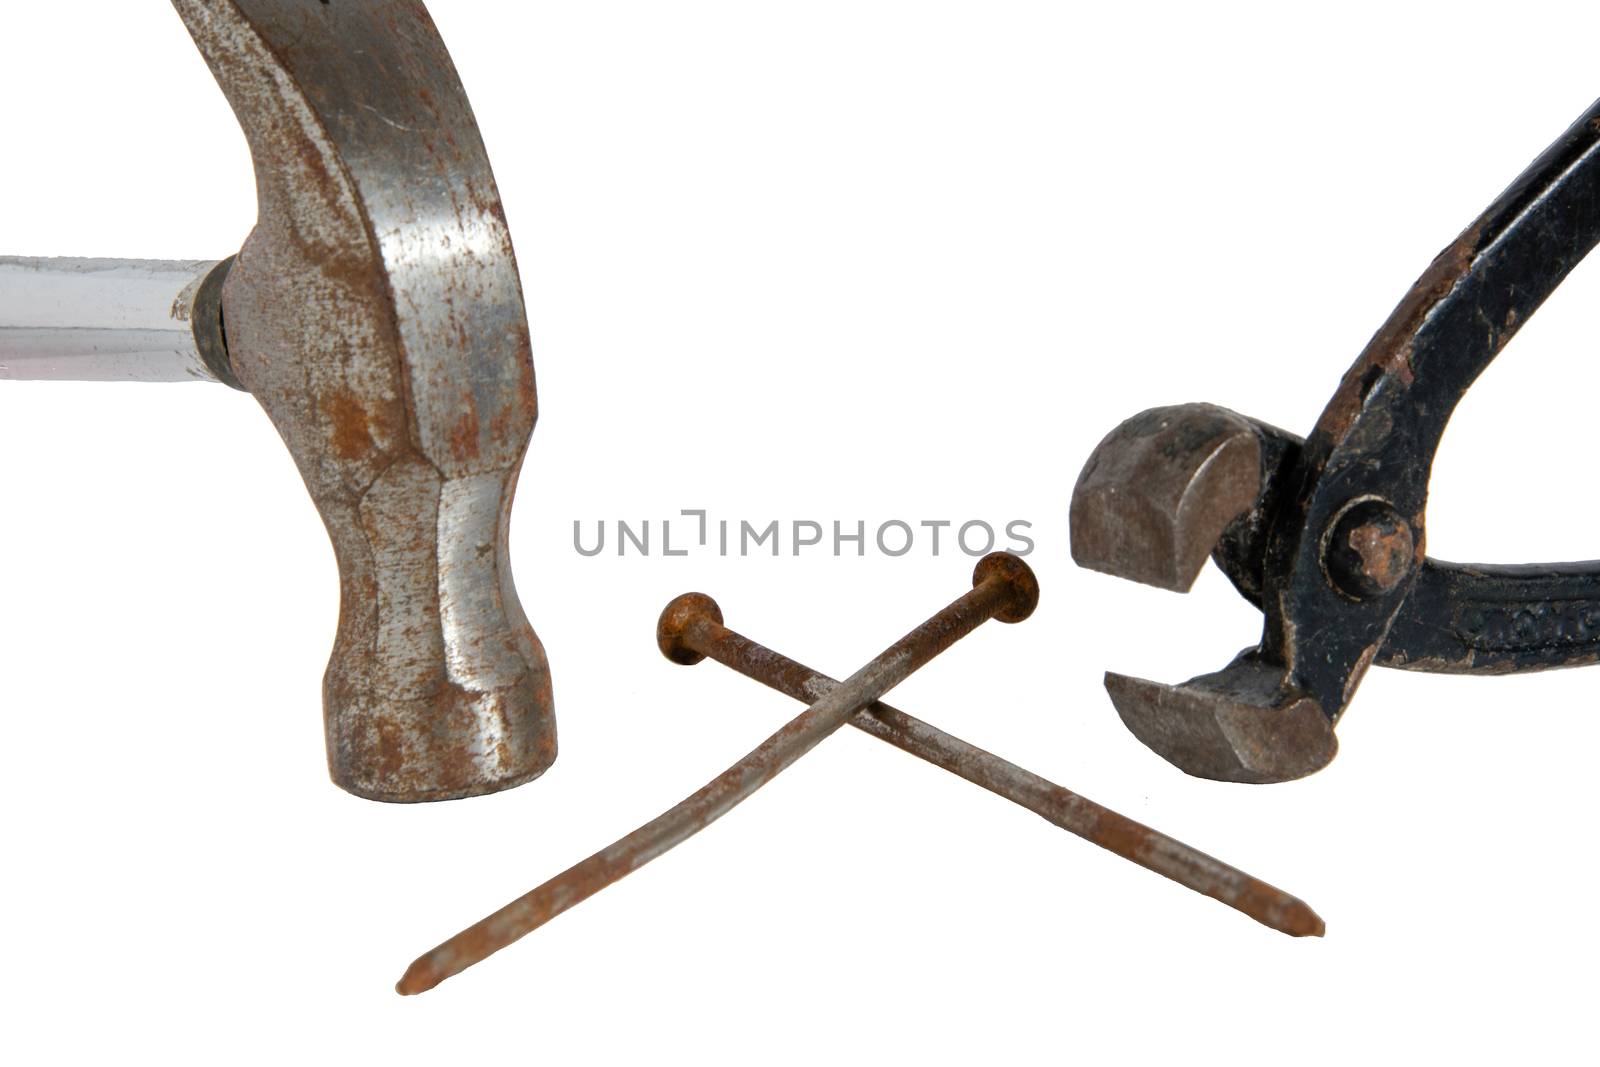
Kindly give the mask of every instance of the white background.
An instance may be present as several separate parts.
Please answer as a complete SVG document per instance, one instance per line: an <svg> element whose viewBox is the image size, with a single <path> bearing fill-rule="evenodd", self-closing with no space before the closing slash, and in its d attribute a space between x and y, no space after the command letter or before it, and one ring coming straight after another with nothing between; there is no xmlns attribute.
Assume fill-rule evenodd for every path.
<svg viewBox="0 0 1600 1067"><path fill-rule="evenodd" d="M1212 569L1187 599L1077 570L1067 554L1067 498L1082 461L1105 431L1145 406L1209 399L1304 433L1361 347L1427 262L1592 101L1599 13L1590 4L1088 5L1005 3L434 3L494 158L527 289L543 408L512 528L519 588L553 665L563 754L543 780L496 797L417 808L347 797L326 781L318 690L338 611L333 556L289 457L251 399L218 387L9 384L0 391L0 705L3 709L0 1058L15 1061L423 1062L1339 1062L1357 1057L1556 1062L1592 1056L1596 671L1486 680L1372 672L1340 727L1341 755L1299 784L1247 788L1185 778L1124 731L1099 685L1106 668L1174 682L1218 667L1258 635L1259 618ZM847 729L711 830L483 965L416 999L390 990L411 957L678 800L799 710L717 666L671 667L651 640L660 606L691 587L715 594L735 628L836 675L850 671L967 585L966 557L579 558L572 521L660 519L697 506L736 520L1029 519L1045 602L1025 626L988 626L904 685L892 702L1299 894L1328 920L1327 939L1292 941L1069 836L1003 802ZM219 258L238 248L255 214L249 161L235 122L178 20L162 2L6 3L0 42L0 244L8 254ZM1429 548L1444 558L1508 561L1596 556L1592 464L1597 271L1581 267L1460 406L1434 472Z"/></svg>

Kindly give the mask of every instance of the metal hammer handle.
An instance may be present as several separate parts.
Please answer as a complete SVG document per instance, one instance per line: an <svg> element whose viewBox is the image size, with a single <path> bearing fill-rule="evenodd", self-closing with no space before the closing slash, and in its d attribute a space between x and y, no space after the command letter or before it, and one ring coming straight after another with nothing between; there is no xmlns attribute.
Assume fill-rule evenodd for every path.
<svg viewBox="0 0 1600 1067"><path fill-rule="evenodd" d="M114 259L0 257L0 380L140 381L145 382L232 381L221 342L220 317L221 278L227 261L162 261Z"/></svg>

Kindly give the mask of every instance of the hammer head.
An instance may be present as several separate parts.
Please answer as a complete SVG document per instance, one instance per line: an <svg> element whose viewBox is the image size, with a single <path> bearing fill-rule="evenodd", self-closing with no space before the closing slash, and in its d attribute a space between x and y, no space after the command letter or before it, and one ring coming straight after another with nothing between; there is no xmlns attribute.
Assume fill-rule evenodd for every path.
<svg viewBox="0 0 1600 1067"><path fill-rule="evenodd" d="M556 749L548 664L515 592L507 549L513 490L537 415L530 340L516 262L494 179L463 88L424 6L414 0L173 0L240 120L254 160L260 216L222 287L222 316L233 373L263 406L287 445L327 526L341 573L341 615L324 691L329 761L334 782L357 795L384 801L440 800L491 792L531 780L551 765Z"/></svg>

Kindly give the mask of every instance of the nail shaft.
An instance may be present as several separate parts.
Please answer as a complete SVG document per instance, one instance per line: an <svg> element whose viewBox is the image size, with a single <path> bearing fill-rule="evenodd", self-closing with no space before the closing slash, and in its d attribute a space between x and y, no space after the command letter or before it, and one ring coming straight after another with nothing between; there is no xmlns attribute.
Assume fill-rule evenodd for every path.
<svg viewBox="0 0 1600 1067"><path fill-rule="evenodd" d="M974 578L974 588L900 640L842 684L835 687L732 767L675 807L436 947L413 963L397 985L397 992L408 995L424 992L505 947L705 828L799 759L866 706L993 616L1016 622L1030 613L1038 591L1031 572L1018 558L999 554L981 560Z"/></svg>
<svg viewBox="0 0 1600 1067"><path fill-rule="evenodd" d="M1325 924L1305 902L1166 835L1119 814L910 715L880 702L856 713L850 724L911 754L1013 802L1061 828L1197 892L1213 898L1274 929L1295 936L1322 936ZM830 692L837 682L725 627L712 615L701 611L686 620L675 634L678 645L803 702L813 702Z"/></svg>

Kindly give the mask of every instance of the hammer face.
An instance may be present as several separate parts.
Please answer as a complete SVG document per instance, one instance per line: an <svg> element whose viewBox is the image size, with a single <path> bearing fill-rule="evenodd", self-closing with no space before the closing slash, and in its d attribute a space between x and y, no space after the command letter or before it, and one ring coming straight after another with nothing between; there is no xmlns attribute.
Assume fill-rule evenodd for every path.
<svg viewBox="0 0 1600 1067"><path fill-rule="evenodd" d="M362 494L351 523L331 518L328 527L339 552L343 591L339 635L324 685L330 767L337 784L369 799L403 802L450 799L508 788L538 776L557 755L549 673L543 649L523 614L512 580L506 536L514 471L445 480L432 465L407 458L394 463Z"/></svg>
<svg viewBox="0 0 1600 1067"><path fill-rule="evenodd" d="M222 306L229 359L240 382L258 399L285 441L326 524L339 563L342 589L339 632L323 688L333 780L357 795L385 801L439 800L490 792L537 777L556 756L548 665L513 588L507 544L509 515L518 474L536 418L533 366L520 280L497 188L464 91L426 10L414 0L353 0L328 5L285 0L173 0L240 119L256 168L260 217L223 285Z"/></svg>

